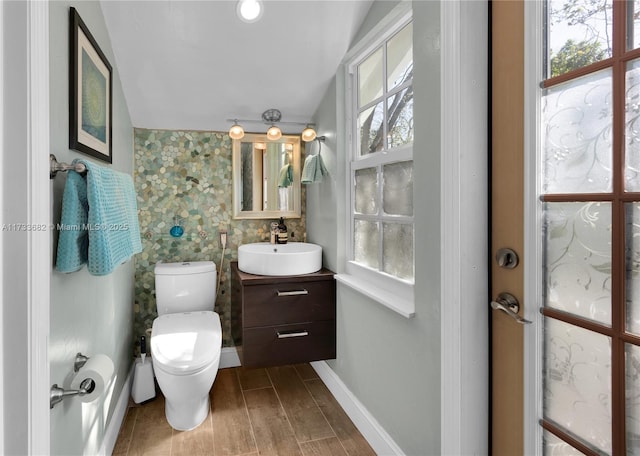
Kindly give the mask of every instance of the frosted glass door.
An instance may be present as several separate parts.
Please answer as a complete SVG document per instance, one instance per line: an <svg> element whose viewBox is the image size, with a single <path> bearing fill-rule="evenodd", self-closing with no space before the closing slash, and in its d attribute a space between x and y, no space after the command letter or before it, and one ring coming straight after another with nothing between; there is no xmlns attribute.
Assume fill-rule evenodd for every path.
<svg viewBox="0 0 640 456"><path fill-rule="evenodd" d="M547 69L542 91L540 127L540 212L543 222L541 262L543 277L541 302L544 326L542 356L543 398L541 424L544 429L543 454L640 455L640 52L636 30L640 25L637 2L576 0L546 1L545 12Z"/></svg>

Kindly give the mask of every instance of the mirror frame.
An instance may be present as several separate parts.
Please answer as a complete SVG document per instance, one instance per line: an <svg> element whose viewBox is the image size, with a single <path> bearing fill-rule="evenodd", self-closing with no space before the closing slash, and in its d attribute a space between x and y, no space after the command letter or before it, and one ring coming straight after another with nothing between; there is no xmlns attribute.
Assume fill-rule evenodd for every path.
<svg viewBox="0 0 640 456"><path fill-rule="evenodd" d="M293 135L283 135L278 141L268 140L266 134L262 134L246 133L242 139L233 140L232 149L233 211L233 219L276 219L280 217L287 218L301 218L301 162L300 137ZM242 211L241 208L242 203L241 198L242 190L241 153L241 145L243 142L284 143L293 145L292 157L293 161L293 177L292 190L293 210L289 211L280 211L276 210L262 211Z"/></svg>

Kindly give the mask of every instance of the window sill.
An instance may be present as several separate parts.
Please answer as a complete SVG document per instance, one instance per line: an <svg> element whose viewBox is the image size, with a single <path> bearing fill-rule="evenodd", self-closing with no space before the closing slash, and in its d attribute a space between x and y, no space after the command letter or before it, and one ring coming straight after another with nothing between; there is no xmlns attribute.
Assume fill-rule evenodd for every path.
<svg viewBox="0 0 640 456"><path fill-rule="evenodd" d="M335 277L338 282L347 286L408 319L415 317L415 305L413 299L407 299L399 296L368 281L350 274L337 274Z"/></svg>

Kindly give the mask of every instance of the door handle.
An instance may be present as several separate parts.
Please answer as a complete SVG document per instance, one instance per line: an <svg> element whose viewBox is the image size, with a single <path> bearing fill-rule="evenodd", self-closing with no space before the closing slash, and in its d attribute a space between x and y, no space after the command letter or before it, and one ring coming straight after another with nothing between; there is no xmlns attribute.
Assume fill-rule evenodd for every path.
<svg viewBox="0 0 640 456"><path fill-rule="evenodd" d="M519 308L519 303L516 297L509 293L504 292L499 294L497 298L493 301L491 301L491 307L496 310L499 310L504 312L515 320L520 324L531 324L532 321L525 319L518 314Z"/></svg>

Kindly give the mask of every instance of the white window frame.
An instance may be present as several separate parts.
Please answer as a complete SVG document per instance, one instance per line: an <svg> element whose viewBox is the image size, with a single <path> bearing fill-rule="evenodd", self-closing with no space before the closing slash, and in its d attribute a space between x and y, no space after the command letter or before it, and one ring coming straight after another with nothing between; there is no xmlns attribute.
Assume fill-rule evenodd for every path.
<svg viewBox="0 0 640 456"><path fill-rule="evenodd" d="M413 160L413 142L390 150L385 150L361 156L359 152L359 138L357 123L358 108L357 101L357 66L378 49L388 40L394 36L413 20L411 8L407 1L398 6L375 27L357 44L353 47L344 60L344 74L345 130L348 137L346 143L347 170L346 177L346 200L345 273L335 276L338 281L356 290L388 308L407 318L412 318L415 314L414 291L414 281L403 280L378 270L353 262L353 241L355 194L354 172L359 169L376 168L389 164ZM414 225L414 265L415 263L415 225L413 216L395 216L377 215L370 219L382 222L389 221ZM390 93L398 93L410 84L405 83L384 94L383 99ZM369 217L359 215L358 219L369 219ZM383 50L384 60L386 67L386 51ZM383 185L379 185L380 192ZM379 201L383 200L379 194Z"/></svg>

